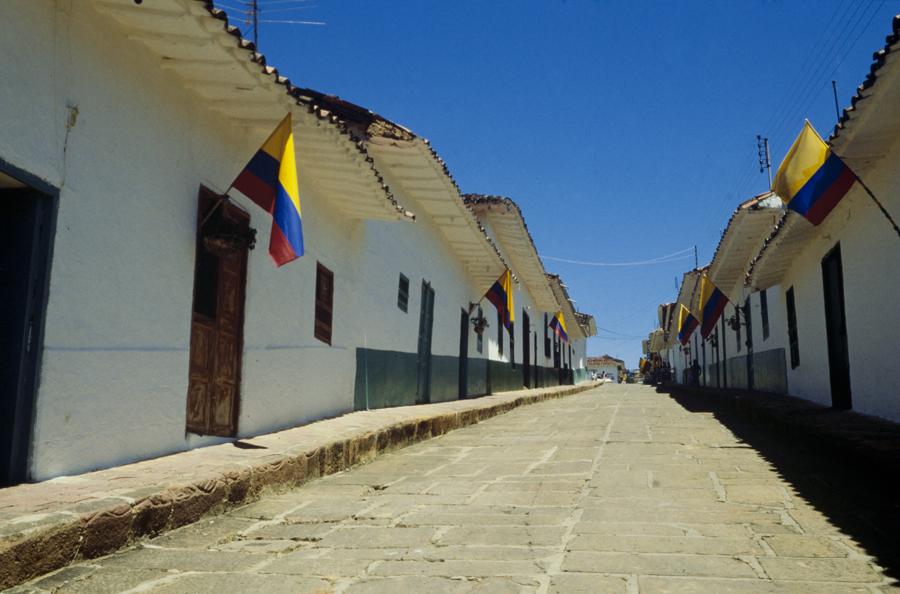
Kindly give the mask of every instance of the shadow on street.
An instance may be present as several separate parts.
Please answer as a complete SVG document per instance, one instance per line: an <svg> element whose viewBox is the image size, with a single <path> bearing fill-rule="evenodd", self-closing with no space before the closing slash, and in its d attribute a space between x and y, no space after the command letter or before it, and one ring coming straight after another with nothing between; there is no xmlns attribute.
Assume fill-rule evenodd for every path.
<svg viewBox="0 0 900 594"><path fill-rule="evenodd" d="M738 438L756 450L799 495L827 517L831 524L850 537L892 577L900 578L900 498L897 489L900 479L883 469L875 468L830 444L754 419L738 409L731 398L705 394L684 393L678 390L658 387L657 391L668 395L690 412L711 414Z"/></svg>

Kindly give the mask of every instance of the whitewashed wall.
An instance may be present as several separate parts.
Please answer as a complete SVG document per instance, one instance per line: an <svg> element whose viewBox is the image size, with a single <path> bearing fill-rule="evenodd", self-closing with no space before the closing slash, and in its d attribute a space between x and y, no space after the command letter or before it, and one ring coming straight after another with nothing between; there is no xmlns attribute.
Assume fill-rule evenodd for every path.
<svg viewBox="0 0 900 594"><path fill-rule="evenodd" d="M4 14L16 16L0 38L0 51L10 58L0 62L0 79L16 83L0 85L0 158L60 188L58 227L52 266L43 361L30 466L32 478L43 479L213 443L216 439L185 435L185 418L193 279L197 193L201 184L223 191L269 131L241 129L204 109L173 75L161 69L157 59L128 39L110 22L79 3L58 3L47 0L18 0L4 6ZM358 324L347 286L359 266L348 256L357 249L358 224L343 223L301 182L307 257L282 269L274 269L266 252L271 219L253 205L245 204L259 233L257 249L250 254L246 312L244 365L239 430L242 437L352 408L353 354L349 347ZM314 341L312 328L315 260L319 258L336 273L334 348ZM78 112L73 127L66 129L70 106Z"/></svg>
<svg viewBox="0 0 900 594"><path fill-rule="evenodd" d="M900 316L900 249L900 241L885 218L857 184L822 224L807 248L792 266L782 284L782 296L793 285L797 312L800 366L792 370L788 367L791 394L827 405L831 404L821 260L839 241L841 247L853 410L900 421L900 398L898 394L897 327ZM895 174L900 166L900 145L896 141L889 155L877 164L874 171L865 174L866 183L895 217L900 210L900 182Z"/></svg>

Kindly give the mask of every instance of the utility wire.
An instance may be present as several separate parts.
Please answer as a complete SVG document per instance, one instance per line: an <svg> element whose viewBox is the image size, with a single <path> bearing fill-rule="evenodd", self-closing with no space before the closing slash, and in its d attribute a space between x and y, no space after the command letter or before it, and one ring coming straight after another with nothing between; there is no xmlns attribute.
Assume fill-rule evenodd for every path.
<svg viewBox="0 0 900 594"><path fill-rule="evenodd" d="M635 266L658 264L684 260L692 258L693 246L668 255L647 260L631 262L601 262L577 260L561 258L550 256L541 256L542 259L568 263L592 266L607 266L612 267Z"/></svg>

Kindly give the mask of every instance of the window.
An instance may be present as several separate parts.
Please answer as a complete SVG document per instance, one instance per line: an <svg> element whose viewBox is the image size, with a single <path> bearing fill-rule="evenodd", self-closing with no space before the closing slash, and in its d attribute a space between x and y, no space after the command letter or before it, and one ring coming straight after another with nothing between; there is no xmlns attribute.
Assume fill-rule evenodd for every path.
<svg viewBox="0 0 900 594"><path fill-rule="evenodd" d="M550 338L548 332L548 314L544 312L544 349L545 357L548 358L551 356L551 343Z"/></svg>
<svg viewBox="0 0 900 594"><path fill-rule="evenodd" d="M481 333L476 333L476 349L479 354L483 353L483 332ZM482 320L483 316L483 309L479 304L478 309L477 318Z"/></svg>
<svg viewBox="0 0 900 594"><path fill-rule="evenodd" d="M795 302L794 290L792 286L786 293L787 319L791 369L793 369L799 366L799 348L797 326Z"/></svg>
<svg viewBox="0 0 900 594"><path fill-rule="evenodd" d="M333 294L333 272L317 262L316 291L315 314L315 320L314 337L331 346L332 334Z"/></svg>
<svg viewBox="0 0 900 594"><path fill-rule="evenodd" d="M398 299L397 304L399 309L404 312L408 311L409 281L407 277L401 273L399 277Z"/></svg>
<svg viewBox="0 0 900 594"><path fill-rule="evenodd" d="M737 352L741 352L741 326L740 324L741 320L740 309L738 306L734 306L734 312L735 320L737 321L736 326L735 333L736 331Z"/></svg>
<svg viewBox="0 0 900 594"><path fill-rule="evenodd" d="M498 351L500 356L502 356L504 351L503 344L503 322L501 314L499 308L497 311L497 335Z"/></svg>
<svg viewBox="0 0 900 594"><path fill-rule="evenodd" d="M512 368L515 368L516 365L515 360L515 349L514 328L514 324L515 323L511 322L509 330L509 350L510 360Z"/></svg>
<svg viewBox="0 0 900 594"><path fill-rule="evenodd" d="M760 294L760 301L762 324L762 330L763 340L766 340L769 336L769 321L766 290L763 290Z"/></svg>

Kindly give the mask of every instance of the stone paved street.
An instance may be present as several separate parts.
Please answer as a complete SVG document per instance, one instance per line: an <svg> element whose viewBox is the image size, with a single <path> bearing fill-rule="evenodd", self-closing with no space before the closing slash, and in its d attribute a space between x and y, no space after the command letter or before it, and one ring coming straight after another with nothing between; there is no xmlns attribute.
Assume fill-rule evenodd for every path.
<svg viewBox="0 0 900 594"><path fill-rule="evenodd" d="M777 438L750 432L705 410L696 410L646 386L605 386L579 395L520 408L509 413L381 457L375 461L160 536L136 548L68 568L14 589L18 592L377 592L381 593L776 592L889 592L892 582L877 564L885 562L863 544L869 536L851 521L835 520L823 510L837 509L821 500L821 493L833 493L839 502L854 498L829 481L819 462L800 458L775 463L762 452ZM791 444L783 438L776 444L783 453Z"/></svg>

